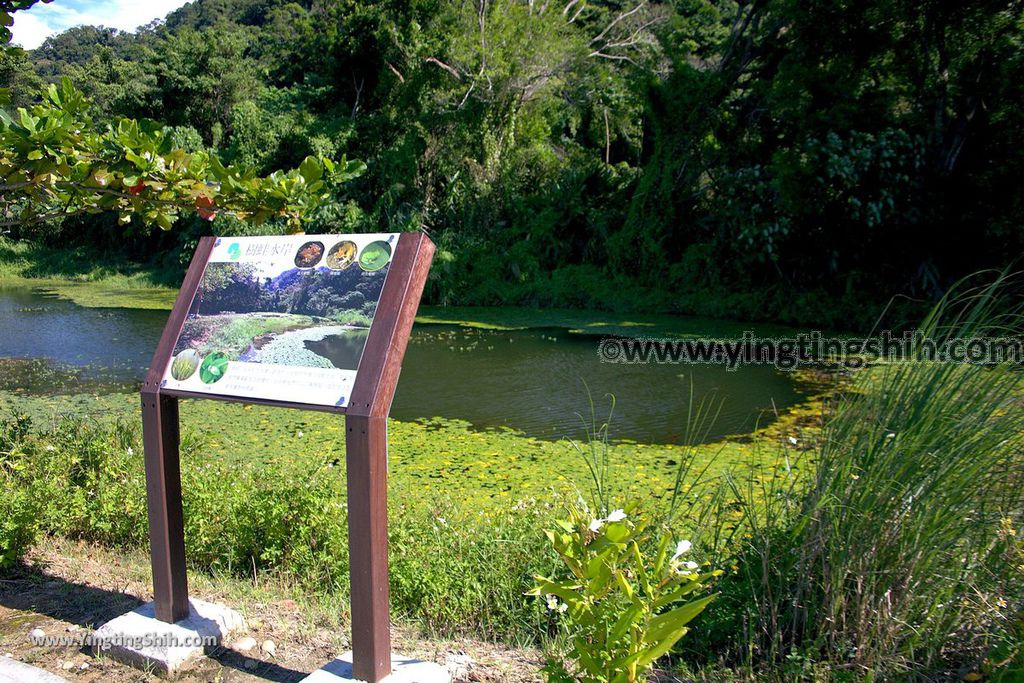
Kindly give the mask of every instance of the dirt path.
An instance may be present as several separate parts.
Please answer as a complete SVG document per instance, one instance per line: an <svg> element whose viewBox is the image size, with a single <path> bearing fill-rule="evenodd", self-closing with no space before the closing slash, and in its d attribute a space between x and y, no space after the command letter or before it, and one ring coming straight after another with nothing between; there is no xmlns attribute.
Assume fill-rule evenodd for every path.
<svg viewBox="0 0 1024 683"><path fill-rule="evenodd" d="M162 679L106 659L93 657L75 645L60 649L35 645L29 640L29 632L39 628L48 636L79 636L151 598L148 559L143 553L114 553L98 547L61 540L44 540L30 555L27 566L0 579L0 654L41 668L73 681L113 683L143 683ZM190 589L193 596L230 605L244 614L250 628L177 679L186 683L215 682L232 683L268 681L287 683L299 680L348 649L347 629L338 616L346 607L310 600L281 580L259 578L256 582L229 578L220 579L194 574L190 576ZM539 680L539 653L529 650L515 650L471 640L448 641L426 640L410 627L395 627L393 635L395 651L450 667L457 681L533 683ZM256 640L256 647L244 653L233 649L247 636Z"/></svg>

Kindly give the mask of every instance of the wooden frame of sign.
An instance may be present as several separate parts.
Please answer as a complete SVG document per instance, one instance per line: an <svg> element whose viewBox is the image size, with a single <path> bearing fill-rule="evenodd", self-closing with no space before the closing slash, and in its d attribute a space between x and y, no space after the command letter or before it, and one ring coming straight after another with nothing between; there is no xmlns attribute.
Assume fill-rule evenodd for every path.
<svg viewBox="0 0 1024 683"><path fill-rule="evenodd" d="M141 392L151 556L156 617L169 624L185 618L189 614L179 456L179 398L209 398L282 407L333 412L345 416L349 542L350 548L351 618L354 678L376 683L391 672L388 566L387 502L387 417L398 381L401 364L435 248L425 234L405 233L394 236L396 243L348 397L332 406L279 400L266 396L228 396L168 387L167 380L175 350L215 247L220 247L221 239L210 237L201 238L159 343Z"/></svg>

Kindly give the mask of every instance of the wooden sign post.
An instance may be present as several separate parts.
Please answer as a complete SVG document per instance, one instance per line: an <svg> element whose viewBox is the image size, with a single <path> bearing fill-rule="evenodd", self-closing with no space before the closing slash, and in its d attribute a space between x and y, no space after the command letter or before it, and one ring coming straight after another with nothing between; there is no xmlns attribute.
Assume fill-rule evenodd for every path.
<svg viewBox="0 0 1024 683"><path fill-rule="evenodd" d="M280 237L204 238L200 241L156 351L141 392L150 539L156 618L172 624L189 616L179 453L179 398L209 398L337 413L345 416L353 660L352 678L377 683L391 672L388 568L387 497L387 417L398 381L402 361L435 248L426 234L409 233L385 235L335 235ZM213 316L219 324L236 316L295 321L295 311L307 310L317 288L326 290L328 303L299 330L306 339L330 339L345 346L346 353L325 363L319 357L283 364L268 351L275 335L263 335L244 351L205 348L210 335L196 334ZM239 280L259 289L264 311L217 310L216 297L227 297ZM337 296L349 287L360 296Z"/></svg>

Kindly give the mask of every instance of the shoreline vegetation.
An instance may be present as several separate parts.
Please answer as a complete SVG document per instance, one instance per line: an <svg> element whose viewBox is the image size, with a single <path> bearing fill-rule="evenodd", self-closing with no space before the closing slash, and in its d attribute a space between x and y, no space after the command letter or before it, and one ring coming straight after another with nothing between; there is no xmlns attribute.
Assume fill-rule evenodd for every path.
<svg viewBox="0 0 1024 683"><path fill-rule="evenodd" d="M674 534L693 539L693 561L726 571L714 588L721 594L666 668L697 680L787 680L852 681L844 667L817 657L821 643L789 629L791 591L809 591L804 600L830 600L830 610L873 610L899 575L933 587L928 594L957 606L955 610L929 607L924 621L907 628L892 624L882 634L892 654L866 650L880 671L915 671L915 680L940 680L953 670L1011 675L1024 669L1013 626L1024 556L1011 479L992 485L1013 468L1020 441L1020 379L1007 375L973 402L990 401L990 413L974 418L969 404L953 412L954 442L918 430L946 413L945 401L963 382L980 391L989 381L979 368L935 373L937 388L921 385L927 374L895 365L879 365L840 381L753 434L694 446L581 442L602 451L616 498L638 500L661 515L680 503L669 524ZM527 438L508 430L476 431L456 420L389 421L390 454L389 508L393 610L399 625L441 639L467 637L552 651L558 647L556 616L525 596L532 578L555 570L541 533L567 502L585 497L587 470L570 443ZM334 416L199 400L182 402L182 469L189 569L204 576L233 576L261 583L281 579L321 604L345 605L348 596L343 424ZM0 461L14 466L15 495L2 501L7 523L44 533L44 545L63 538L133 552L146 546L145 482L135 394L30 397L0 392ZM939 531L951 539L934 553L871 557L872 539L889 538L897 545ZM840 509L856 515L859 539L805 526L808 503L830 516ZM813 591L819 570L854 577L867 570L875 580L854 592L820 597ZM930 496L912 510L884 509L886 485ZM748 635L764 655L744 654L743 623L761 623L779 619L782 631ZM964 518L954 529L923 529L943 502ZM907 624L924 596L909 590L890 608ZM1001 499L979 518L964 511L997 490ZM962 551L970 573L949 577L940 570ZM837 566L817 567L813 559L826 541ZM942 633L965 628L963 641L951 650ZM847 632L841 636L876 647L875 634ZM835 637L828 623L848 623L834 617L816 624L825 639ZM971 472L952 481L961 461L973 463ZM995 447L993 466L977 457ZM932 455L915 456L917 439ZM879 489L871 499L860 499L865 489ZM844 447L857 434L860 446Z"/></svg>
<svg viewBox="0 0 1024 683"><path fill-rule="evenodd" d="M389 421L389 512L392 553L392 604L400 624L420 629L432 637L470 636L503 643L540 644L549 626L546 611L525 596L531 576L551 572L541 529L564 502L581 496L587 469L568 440L541 440L506 429L478 431L463 421L436 418L412 422ZM342 605L347 598L347 543L345 539L345 452L343 422L337 416L204 400L182 401L182 470L190 572L288 578L323 601ZM0 390L0 451L16 451L56 477L50 484L70 489L43 494L50 502L39 520L44 534L116 548L140 549L146 542L144 469L135 393L30 396ZM818 436L824 403L834 388L823 383L819 392L753 433L695 445L622 442L606 444L613 478L622 483L622 491L662 510L668 505L679 466L686 462L710 481L739 471L768 480L784 475L774 452L785 443L799 453L810 449ZM55 472L71 465L70 481Z"/></svg>
<svg viewBox="0 0 1024 683"><path fill-rule="evenodd" d="M128 308L170 311L179 291L168 282L175 282L179 275L142 265L102 259L78 250L57 250L34 244L13 241L0 236L0 286L29 287L88 308ZM445 306L421 305L416 319L417 323L450 324L483 329L510 330L561 328L572 334L660 337L695 337L699 330L711 330L723 337L738 337L749 330L762 337L790 335L795 329L785 324L737 321L670 314L614 312L577 309L488 306ZM90 264L89 267L69 267L70 263Z"/></svg>
<svg viewBox="0 0 1024 683"><path fill-rule="evenodd" d="M567 501L585 500L594 462L600 461L610 500L637 500L673 537L693 540L688 562L725 572L712 586L718 596L664 667L694 680L813 680L839 683L873 676L880 680L1012 680L1024 670L1021 605L1024 582L1022 378L1010 369L890 361L857 372L805 377L819 384L809 397L754 433L700 444L699 432L714 406L694 406L693 444L661 445L610 441L600 400L586 438L576 444L530 438L510 430L476 431L464 422L440 419L389 423L391 466L389 493L392 604L398 623L444 639L472 634L485 640L542 648L549 663L562 657L559 615L527 596L535 578L559 571L543 537ZM283 578L325 604L344 605L348 596L343 423L334 416L199 400L182 402L182 472L189 571L254 580ZM0 393L0 566L16 564L41 534L43 545L64 539L134 552L146 545L145 481L135 393L32 396L5 390ZM666 316L583 319L581 312L512 311L426 309L424 321L494 326L550 326L557 321L581 332L669 333L679 321ZM977 336L1021 323L1016 314L1000 315L1001 281L942 303L922 326L939 334ZM115 278L97 277L92 285L98 293Z"/></svg>
<svg viewBox="0 0 1024 683"><path fill-rule="evenodd" d="M177 295L177 286L171 286L177 276L121 260L101 259L84 249L59 250L20 241L16 241L0 236L0 286L22 286L38 289L48 294L69 300L81 306L98 308L117 307L158 310L171 310Z"/></svg>

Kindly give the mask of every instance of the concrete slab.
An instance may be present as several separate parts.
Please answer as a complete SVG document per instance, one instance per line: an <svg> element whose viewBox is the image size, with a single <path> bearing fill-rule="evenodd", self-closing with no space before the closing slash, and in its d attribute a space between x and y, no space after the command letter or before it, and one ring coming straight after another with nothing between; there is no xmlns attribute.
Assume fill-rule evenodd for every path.
<svg viewBox="0 0 1024 683"><path fill-rule="evenodd" d="M435 663L416 660L398 655L392 655L392 673L380 683L451 683L451 676L445 668ZM352 678L352 653L348 652L303 679L301 683L354 683L357 679Z"/></svg>
<svg viewBox="0 0 1024 683"><path fill-rule="evenodd" d="M227 607L199 600L189 599L189 617L170 625L156 619L154 603L147 603L133 611L111 620L95 631L92 640L94 653L172 679L190 664L194 659L219 646L228 635L245 627L241 615Z"/></svg>
<svg viewBox="0 0 1024 683"><path fill-rule="evenodd" d="M0 657L0 683L69 683L66 679L38 668L15 660L9 657Z"/></svg>

